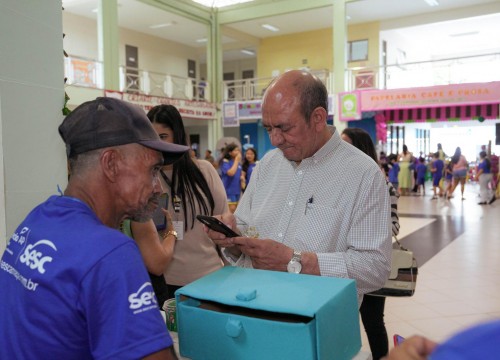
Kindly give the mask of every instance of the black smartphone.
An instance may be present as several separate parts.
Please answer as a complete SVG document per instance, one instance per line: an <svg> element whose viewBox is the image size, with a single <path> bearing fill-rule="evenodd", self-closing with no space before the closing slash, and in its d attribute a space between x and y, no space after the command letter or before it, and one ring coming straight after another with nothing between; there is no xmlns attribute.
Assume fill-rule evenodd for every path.
<svg viewBox="0 0 500 360"><path fill-rule="evenodd" d="M213 230L221 233L227 236L228 237L235 237L242 236L235 232L218 219L214 217L210 216L201 215L197 215L197 219L208 227Z"/></svg>
<svg viewBox="0 0 500 360"><path fill-rule="evenodd" d="M152 216L152 218L156 226L157 231L158 230L163 230L167 228L166 218L163 212L162 213L162 208L167 209L168 209L168 200L169 198L168 193L165 193L160 196L159 203L158 207L157 207Z"/></svg>

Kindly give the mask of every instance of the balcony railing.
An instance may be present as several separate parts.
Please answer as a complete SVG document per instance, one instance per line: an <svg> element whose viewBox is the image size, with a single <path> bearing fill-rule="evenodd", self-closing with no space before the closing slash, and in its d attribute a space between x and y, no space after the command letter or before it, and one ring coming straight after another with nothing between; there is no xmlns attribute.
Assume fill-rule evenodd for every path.
<svg viewBox="0 0 500 360"><path fill-rule="evenodd" d="M274 78L272 76L267 78L255 78L235 80L229 80L223 81L223 101L244 101L261 99L266 89ZM310 72L317 76L325 85L327 88L329 93L333 93L333 80L332 74L327 71L329 70L310 70Z"/></svg>
<svg viewBox="0 0 500 360"><path fill-rule="evenodd" d="M418 62L413 62L374 67L351 68L347 70L349 82L347 86L349 90L374 88L375 89L390 89L416 87L422 87L453 84L483 82L500 81L500 53L491 53L493 54L477 55Z"/></svg>
<svg viewBox="0 0 500 360"><path fill-rule="evenodd" d="M350 68L346 70L348 82L346 86L346 92L358 89L389 89L419 87L465 83L500 81L500 52L491 54L470 56L429 61L415 62L373 67L362 67ZM265 89L273 78L255 78L251 79L225 81L223 85L224 93L224 101L241 101L257 99L261 98ZM318 76L325 84L329 93L334 95L333 76L326 70L310 71Z"/></svg>
<svg viewBox="0 0 500 360"><path fill-rule="evenodd" d="M351 68L346 70L348 82L345 87L347 91L359 89L390 89L432 86L464 83L500 81L500 53L489 54L418 62L404 63L384 66ZM122 66L120 70L120 91L190 100L204 100L211 101L211 96L207 82L178 76ZM68 79L67 84L103 89L103 65L98 61L76 57L67 57L65 61L65 75ZM223 92L223 101L243 101L260 99L273 77L236 80L230 80L222 82ZM334 94L333 75L327 70L309 70L322 80L330 94Z"/></svg>
<svg viewBox="0 0 500 360"><path fill-rule="evenodd" d="M92 88L103 89L103 75L102 63L93 60L80 57L72 57L64 57L65 76L67 79L67 85L72 85Z"/></svg>
<svg viewBox="0 0 500 360"><path fill-rule="evenodd" d="M165 74L134 68L120 66L120 91L125 92L180 99L204 101L210 101L209 83L203 80L182 77L170 74ZM72 56L65 58L65 75L68 85L82 86L91 88L104 89L103 74L103 66L101 62L84 58Z"/></svg>
<svg viewBox="0 0 500 360"><path fill-rule="evenodd" d="M132 93L137 93L155 96L192 100L205 101L211 101L208 83L202 80L198 80L178 76L122 66L120 69L120 85L121 91Z"/></svg>

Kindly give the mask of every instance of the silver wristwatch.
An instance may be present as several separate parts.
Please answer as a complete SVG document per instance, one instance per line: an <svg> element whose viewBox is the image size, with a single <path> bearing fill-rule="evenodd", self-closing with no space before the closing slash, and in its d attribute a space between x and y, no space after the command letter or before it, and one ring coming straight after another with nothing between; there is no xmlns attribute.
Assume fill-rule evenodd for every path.
<svg viewBox="0 0 500 360"><path fill-rule="evenodd" d="M301 252L296 250L294 250L292 258L288 264L287 267L287 271L290 273L301 273L302 269L301 258Z"/></svg>

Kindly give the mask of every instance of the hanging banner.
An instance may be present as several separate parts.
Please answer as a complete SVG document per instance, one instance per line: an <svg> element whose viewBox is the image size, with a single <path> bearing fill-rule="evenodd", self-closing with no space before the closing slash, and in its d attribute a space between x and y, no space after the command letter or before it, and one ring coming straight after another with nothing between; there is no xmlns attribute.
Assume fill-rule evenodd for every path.
<svg viewBox="0 0 500 360"><path fill-rule="evenodd" d="M342 121L360 120L362 118L361 109L361 99L359 91L354 91L352 92L346 92L338 94L339 107L338 105L339 113L339 120Z"/></svg>
<svg viewBox="0 0 500 360"><path fill-rule="evenodd" d="M147 112L156 105L166 104L175 106L183 118L204 119L208 120L215 119L216 115L216 106L212 103L204 101L194 101L179 99L175 99L163 97L145 95L141 94L135 94L106 90L105 92L105 96L110 97L120 98L123 100L140 106Z"/></svg>
<svg viewBox="0 0 500 360"><path fill-rule="evenodd" d="M223 117L222 127L238 127L239 125L238 111L237 106L238 105L235 101L230 103L223 103L223 114L222 119Z"/></svg>
<svg viewBox="0 0 500 360"><path fill-rule="evenodd" d="M365 90L361 91L362 110L367 111L398 109L406 109L410 108L473 105L488 104L500 102L500 82L490 82L488 83L476 83L445 85L428 87L399 89L379 90Z"/></svg>
<svg viewBox="0 0 500 360"><path fill-rule="evenodd" d="M258 101L250 101L238 102L238 117L240 120L243 119L261 119L262 115L261 100L256 100Z"/></svg>

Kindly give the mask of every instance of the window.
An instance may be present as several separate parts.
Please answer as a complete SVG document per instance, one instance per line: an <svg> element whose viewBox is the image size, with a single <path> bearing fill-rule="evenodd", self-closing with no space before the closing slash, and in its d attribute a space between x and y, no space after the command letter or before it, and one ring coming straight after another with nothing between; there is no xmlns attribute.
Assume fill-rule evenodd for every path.
<svg viewBox="0 0 500 360"><path fill-rule="evenodd" d="M348 61L350 62L359 61L363 61L368 60L368 40L358 40L356 41L349 41L348 44Z"/></svg>

